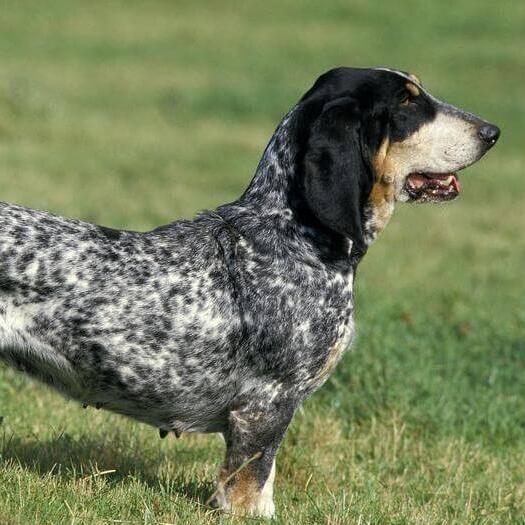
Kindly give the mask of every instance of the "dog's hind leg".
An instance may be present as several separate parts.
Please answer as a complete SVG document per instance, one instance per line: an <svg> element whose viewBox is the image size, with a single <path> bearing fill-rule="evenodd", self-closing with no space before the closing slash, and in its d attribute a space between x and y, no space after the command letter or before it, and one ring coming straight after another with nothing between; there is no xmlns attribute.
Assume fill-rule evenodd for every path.
<svg viewBox="0 0 525 525"><path fill-rule="evenodd" d="M226 458L220 472L216 491L210 499L210 505L237 514L249 514L267 517L273 516L275 511L273 499L273 483L275 475L275 456L294 413L294 404L287 402L277 403L273 402L270 407L261 410L260 406L243 408L230 413L228 430L224 434L226 445Z"/></svg>

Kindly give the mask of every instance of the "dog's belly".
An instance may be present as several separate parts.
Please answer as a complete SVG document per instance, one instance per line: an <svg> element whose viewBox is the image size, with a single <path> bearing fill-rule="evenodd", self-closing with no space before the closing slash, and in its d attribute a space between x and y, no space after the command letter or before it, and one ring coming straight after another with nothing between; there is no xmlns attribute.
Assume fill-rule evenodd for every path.
<svg viewBox="0 0 525 525"><path fill-rule="evenodd" d="M127 396L115 397L105 402L90 401L84 403L119 414L167 431L173 431L177 433L190 432L198 432L202 433L219 432L226 430L228 418L226 410L221 410L219 406L215 405L213 400L207 399L205 403L201 402L190 407L186 399L171 395L166 398L164 403L155 404L149 404L143 399L131 399ZM95 392L94 399L99 398Z"/></svg>
<svg viewBox="0 0 525 525"><path fill-rule="evenodd" d="M154 351L150 348L127 349L121 344L122 334L113 334L93 340L89 338L75 339L66 324L57 321L57 326L49 327L48 323L42 324L38 321L50 311L50 306L43 304L26 304L14 306L12 300L3 298L0 302L0 360L7 364L54 388L67 397L84 404L106 409L167 430L206 432L216 432L224 429L226 421L225 407L234 395L229 390L234 384L219 376L219 372L227 373L229 369L206 366L197 358L185 356L183 351L161 349Z"/></svg>
<svg viewBox="0 0 525 525"><path fill-rule="evenodd" d="M6 327L4 322L0 328L0 361L55 389L63 395L86 405L104 409L133 418L156 427L179 432L215 432L224 430L227 418L224 408L226 404L220 390L214 394L200 391L188 391L175 385L165 390L146 383L138 389L136 384L121 381L109 388L101 388L93 381L94 375L77 369L60 353L41 340L15 328ZM224 385L220 386L224 394Z"/></svg>

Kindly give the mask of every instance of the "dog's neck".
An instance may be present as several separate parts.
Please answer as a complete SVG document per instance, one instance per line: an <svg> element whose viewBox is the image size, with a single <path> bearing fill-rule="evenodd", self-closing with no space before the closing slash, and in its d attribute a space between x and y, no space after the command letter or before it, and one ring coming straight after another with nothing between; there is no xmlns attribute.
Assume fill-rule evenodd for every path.
<svg viewBox="0 0 525 525"><path fill-rule="evenodd" d="M297 176L295 163L298 152L297 147L292 138L293 133L291 124L294 119L295 107L285 116L275 131L262 156L250 185L239 201L252 206L261 207L261 212L275 213L287 210L291 211L290 195L297 181Z"/></svg>
<svg viewBox="0 0 525 525"><path fill-rule="evenodd" d="M260 217L282 215L296 221L299 226L310 232L312 228L322 230L323 236L341 237L335 232L329 232L319 223L312 222L312 214L305 209L305 203L301 201L301 149L304 145L304 130L298 129L297 106L285 116L276 130L265 150L250 185L237 203L255 209ZM347 242L355 246L352 258L360 260L365 253L369 245L373 243L379 233L386 225L393 211L393 203L386 199L382 186L379 182L374 187L367 206L363 212L362 225L364 235L357 247L356 239L346 238Z"/></svg>

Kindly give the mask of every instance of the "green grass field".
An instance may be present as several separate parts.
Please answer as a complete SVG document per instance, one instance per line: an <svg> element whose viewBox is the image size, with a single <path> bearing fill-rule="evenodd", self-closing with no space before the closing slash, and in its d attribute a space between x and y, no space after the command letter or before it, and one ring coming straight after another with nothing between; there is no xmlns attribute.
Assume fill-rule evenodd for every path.
<svg viewBox="0 0 525 525"><path fill-rule="evenodd" d="M358 340L326 385L305 404L292 425L279 455L276 484L277 524L525 524L525 207L525 96L525 6L524 2L477 0L430 2L304 1L268 0L264 2L136 1L2 1L0 9L0 199L116 227L147 229L236 198L247 184L277 121L323 71L337 65L389 65L416 72L435 95L478 113L502 127L502 139L488 157L462 175L463 195L456 203L442 206L399 206L392 222L362 263L357 284ZM191 436L160 441L156 430L101 411L87 410L3 367L0 371L0 524L175 524L255 523L259 520L224 517L205 508L224 449L218 436Z"/></svg>

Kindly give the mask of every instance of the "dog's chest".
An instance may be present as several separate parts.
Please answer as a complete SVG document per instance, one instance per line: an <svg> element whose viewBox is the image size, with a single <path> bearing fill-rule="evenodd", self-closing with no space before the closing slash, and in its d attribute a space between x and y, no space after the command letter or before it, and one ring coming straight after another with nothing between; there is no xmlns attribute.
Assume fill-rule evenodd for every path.
<svg viewBox="0 0 525 525"><path fill-rule="evenodd" d="M297 295L299 305L295 317L296 326L293 337L294 342L291 346L301 358L297 363L298 373L305 391L310 392L323 384L334 370L344 352L349 346L354 332L353 315L353 296L352 292L353 276L340 274L330 275L318 275L318 279L299 287Z"/></svg>
<svg viewBox="0 0 525 525"><path fill-rule="evenodd" d="M286 265L281 267L269 268L258 272L259 282L259 293L255 293L250 296L251 318L260 321L258 326L252 326L253 331L258 337L254 347L263 348L269 365L281 373L294 377L304 391L310 391L316 388L326 380L351 342L354 327L352 318L353 310L353 273L334 272L320 267Z"/></svg>
<svg viewBox="0 0 525 525"><path fill-rule="evenodd" d="M312 388L316 388L324 383L332 373L340 360L343 354L350 346L354 333L353 315L350 313L347 319L344 319L336 328L336 335L334 344L323 352L323 359L320 366L318 366L310 383Z"/></svg>

